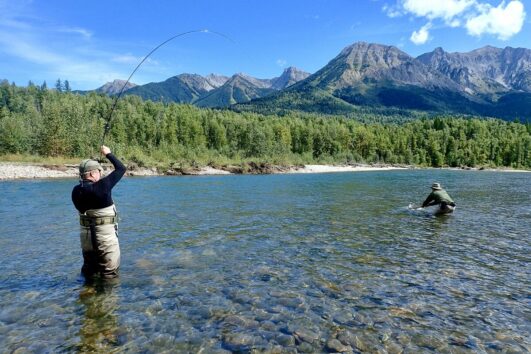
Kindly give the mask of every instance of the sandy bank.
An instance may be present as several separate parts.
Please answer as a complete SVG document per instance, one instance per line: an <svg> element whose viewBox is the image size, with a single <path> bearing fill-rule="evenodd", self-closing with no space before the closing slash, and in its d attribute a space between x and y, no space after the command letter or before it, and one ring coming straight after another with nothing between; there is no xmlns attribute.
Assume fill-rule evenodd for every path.
<svg viewBox="0 0 531 354"><path fill-rule="evenodd" d="M400 169L408 169L405 167L381 166L371 166L361 165L357 166L347 165L342 166L328 165L307 165L300 167L292 167L288 173L323 173L346 172L371 171L393 170Z"/></svg>

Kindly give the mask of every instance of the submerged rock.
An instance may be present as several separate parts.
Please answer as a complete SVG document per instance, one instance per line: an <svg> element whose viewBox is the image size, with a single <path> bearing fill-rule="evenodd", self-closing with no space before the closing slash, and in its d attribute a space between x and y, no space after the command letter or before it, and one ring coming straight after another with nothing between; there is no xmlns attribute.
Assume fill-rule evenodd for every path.
<svg viewBox="0 0 531 354"><path fill-rule="evenodd" d="M329 339L326 344L326 349L331 352L336 352L341 353L346 352L350 352L352 351L352 347L342 344L339 340L335 339Z"/></svg>
<svg viewBox="0 0 531 354"><path fill-rule="evenodd" d="M293 336L300 342L312 343L318 340L320 336L316 333L310 330L302 329L298 329L293 332Z"/></svg>
<svg viewBox="0 0 531 354"><path fill-rule="evenodd" d="M258 328L259 324L258 321L241 316L237 315L230 315L224 318L224 324L232 325L235 326L246 329L251 329Z"/></svg>
<svg viewBox="0 0 531 354"><path fill-rule="evenodd" d="M295 339L294 337L290 335L286 335L282 334L283 335L279 335L276 339L277 343L283 346L294 346L295 344Z"/></svg>
<svg viewBox="0 0 531 354"><path fill-rule="evenodd" d="M223 346L229 350L234 351L245 351L250 349L254 346L260 344L266 344L259 338L248 334L242 333L229 333L223 336Z"/></svg>

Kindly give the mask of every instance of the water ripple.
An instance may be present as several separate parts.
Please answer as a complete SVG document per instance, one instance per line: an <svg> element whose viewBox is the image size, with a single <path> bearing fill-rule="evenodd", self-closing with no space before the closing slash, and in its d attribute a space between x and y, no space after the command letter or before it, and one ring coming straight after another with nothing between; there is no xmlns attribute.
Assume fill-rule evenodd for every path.
<svg viewBox="0 0 531 354"><path fill-rule="evenodd" d="M69 201L72 180L0 182L0 242L2 271L0 275L0 345L7 352L271 352L529 352L531 290L529 231L531 227L530 189L527 174L434 170L305 175L127 178L116 188L115 198L120 214L120 239L122 250L122 274L118 282L86 285L79 275L81 257L75 212ZM459 205L455 214L445 217L410 211L406 205L423 201L433 180L443 182Z"/></svg>

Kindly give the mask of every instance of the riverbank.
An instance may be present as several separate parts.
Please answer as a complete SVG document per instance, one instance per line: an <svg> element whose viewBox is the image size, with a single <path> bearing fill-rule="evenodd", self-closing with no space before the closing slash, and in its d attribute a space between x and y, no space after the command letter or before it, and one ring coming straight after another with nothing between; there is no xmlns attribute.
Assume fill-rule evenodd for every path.
<svg viewBox="0 0 531 354"><path fill-rule="evenodd" d="M400 169L413 169L417 167L406 165L367 165L363 164L345 165L316 165L282 166L263 163L259 164L251 162L242 166L236 165L171 168L163 169L140 167L133 164L128 165L126 176L160 176L167 175L171 176L188 175L217 175L240 174L263 174L296 173L304 174L309 173L328 173L395 170ZM78 178L78 164L48 164L28 163L0 162L0 180L27 179L70 178ZM491 171L516 172L531 172L526 170L500 169L485 169L481 168L480 170ZM104 164L103 167L107 173L112 169L111 164ZM474 168L461 168L468 170L479 170Z"/></svg>

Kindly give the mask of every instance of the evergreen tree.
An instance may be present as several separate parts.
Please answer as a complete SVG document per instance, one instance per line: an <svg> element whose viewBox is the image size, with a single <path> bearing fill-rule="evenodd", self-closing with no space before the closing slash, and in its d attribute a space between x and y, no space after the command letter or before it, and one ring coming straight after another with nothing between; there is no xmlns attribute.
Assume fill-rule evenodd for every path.
<svg viewBox="0 0 531 354"><path fill-rule="evenodd" d="M63 85L60 78L56 81L55 87L58 92L63 92Z"/></svg>

